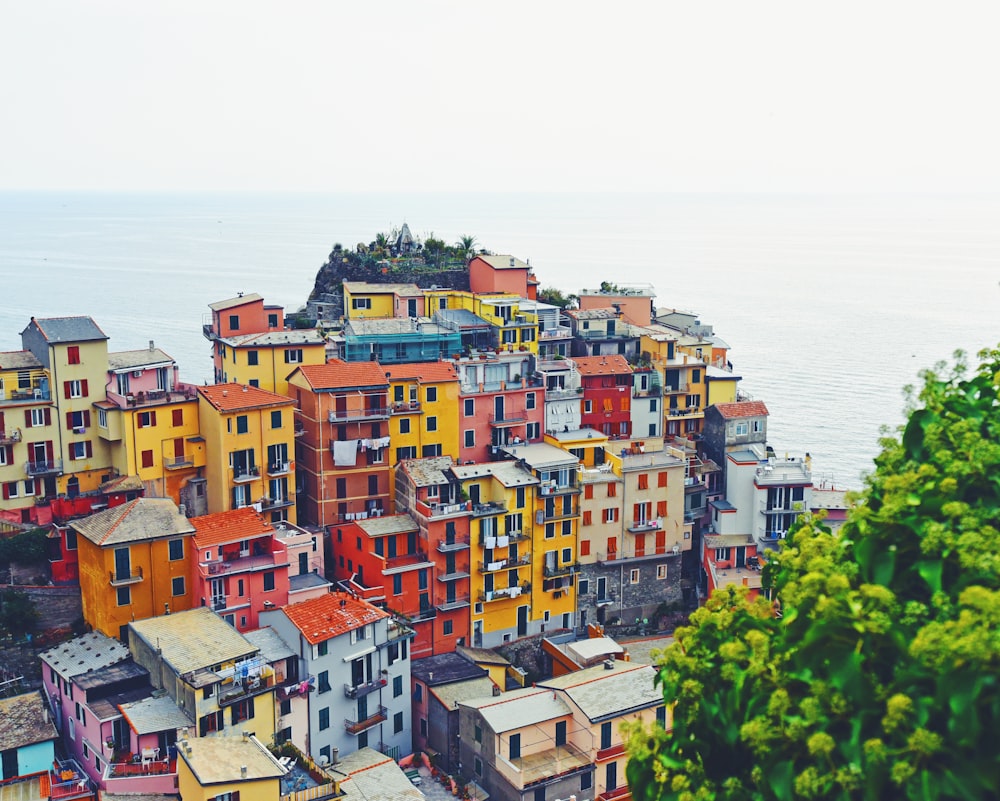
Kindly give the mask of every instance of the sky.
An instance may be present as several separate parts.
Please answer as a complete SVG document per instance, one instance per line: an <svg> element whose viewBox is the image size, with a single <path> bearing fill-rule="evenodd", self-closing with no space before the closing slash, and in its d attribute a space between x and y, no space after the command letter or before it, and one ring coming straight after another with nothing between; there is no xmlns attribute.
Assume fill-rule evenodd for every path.
<svg viewBox="0 0 1000 801"><path fill-rule="evenodd" d="M0 190L215 190L352 191L984 192L1000 187L1000 104L995 102L1000 50L994 43L1000 7L984 2L746 2L432 2L196 0L2 0L0 15Z"/></svg>

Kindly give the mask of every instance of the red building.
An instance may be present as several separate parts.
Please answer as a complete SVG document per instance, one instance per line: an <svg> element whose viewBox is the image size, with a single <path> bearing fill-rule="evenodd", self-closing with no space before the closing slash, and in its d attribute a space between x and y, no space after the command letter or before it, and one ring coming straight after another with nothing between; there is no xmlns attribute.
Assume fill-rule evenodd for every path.
<svg viewBox="0 0 1000 801"><path fill-rule="evenodd" d="M756 597L761 591L761 570L764 561L752 536L733 534L706 534L703 539L703 551L702 566L706 592L709 596L714 590L734 586L747 587L751 598Z"/></svg>
<svg viewBox="0 0 1000 801"><path fill-rule="evenodd" d="M275 528L251 507L191 518L190 522L195 528L193 539L194 557L191 561L192 605L209 606L240 632L257 629L259 612L287 605L289 590L289 560L286 546L278 537Z"/></svg>
<svg viewBox="0 0 1000 801"><path fill-rule="evenodd" d="M390 490L389 405L389 386L385 371L377 362L347 362L332 360L324 365L302 365L288 376L289 393L296 401L296 471L301 487L297 494L299 521L324 526L377 517L392 511Z"/></svg>
<svg viewBox="0 0 1000 801"><path fill-rule="evenodd" d="M434 566L430 601L436 617L431 621L429 642L422 641L419 628L413 647L415 656L453 652L457 646L466 644L470 627L471 521L473 516L471 502L462 500L459 482L450 470L453 464L451 456L403 461L396 467L397 508L408 511L420 527L420 540Z"/></svg>
<svg viewBox="0 0 1000 801"><path fill-rule="evenodd" d="M613 439L627 439L631 437L632 368L622 355L613 355L573 358L580 374L583 390L583 406L581 416L581 427L594 429Z"/></svg>

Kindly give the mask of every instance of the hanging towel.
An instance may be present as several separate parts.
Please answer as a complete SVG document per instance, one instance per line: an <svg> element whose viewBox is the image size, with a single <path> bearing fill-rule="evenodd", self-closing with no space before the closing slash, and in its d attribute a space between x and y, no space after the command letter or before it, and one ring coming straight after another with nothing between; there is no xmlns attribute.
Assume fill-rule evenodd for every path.
<svg viewBox="0 0 1000 801"><path fill-rule="evenodd" d="M502 535L497 537L496 543L497 547L507 547L509 544L509 535Z"/></svg>
<svg viewBox="0 0 1000 801"><path fill-rule="evenodd" d="M335 441L333 445L334 466L356 466L358 440L348 440L346 441Z"/></svg>
<svg viewBox="0 0 1000 801"><path fill-rule="evenodd" d="M497 543L497 536L485 536L485 547L492 548L496 547Z"/></svg>
<svg viewBox="0 0 1000 801"><path fill-rule="evenodd" d="M510 597L514 598L519 596L521 592L521 586L516 586L509 589L509 593Z"/></svg>

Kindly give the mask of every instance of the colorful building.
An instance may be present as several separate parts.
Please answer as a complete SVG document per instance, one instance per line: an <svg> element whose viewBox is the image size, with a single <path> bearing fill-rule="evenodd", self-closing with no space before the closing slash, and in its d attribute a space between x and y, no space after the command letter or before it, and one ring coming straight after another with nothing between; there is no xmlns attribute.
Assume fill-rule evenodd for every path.
<svg viewBox="0 0 1000 801"><path fill-rule="evenodd" d="M344 317L350 319L373 318L416 318L425 316L424 291L414 283L376 283L343 281L343 301Z"/></svg>
<svg viewBox="0 0 1000 801"><path fill-rule="evenodd" d="M220 337L216 340L215 349L222 357L222 371L217 377L217 383L238 383L256 387L283 395L287 394L287 376L301 364L323 364L326 360L326 341L318 331L312 329L290 330L269 331Z"/></svg>
<svg viewBox="0 0 1000 801"><path fill-rule="evenodd" d="M376 361L384 365L413 362L437 361L461 349L461 334L428 318L405 318L358 318L346 320L343 331L343 345L344 359L349 362Z"/></svg>
<svg viewBox="0 0 1000 801"><path fill-rule="evenodd" d="M284 328L283 309L279 306L265 306L263 297L255 293L246 294L240 293L237 297L209 304L210 312L203 323L202 330L206 339L213 343L213 363L216 382L221 382L224 371L224 349L216 346L217 340L249 333L262 333L270 331L280 331Z"/></svg>
<svg viewBox="0 0 1000 801"><path fill-rule="evenodd" d="M639 346L638 335L634 326L623 318L619 310L608 307L568 310L563 313L569 321L573 337L572 356L590 357L620 355L633 362L639 357Z"/></svg>
<svg viewBox="0 0 1000 801"><path fill-rule="evenodd" d="M536 299L537 282L528 263L509 255L490 255L482 254L474 257L468 264L470 287L472 293L482 294L502 292L533 300Z"/></svg>
<svg viewBox="0 0 1000 801"><path fill-rule="evenodd" d="M112 637L124 637L129 622L189 609L194 604L189 574L190 538L195 529L170 499L138 499L68 523L77 536L79 575L84 620L93 629Z"/></svg>
<svg viewBox="0 0 1000 801"><path fill-rule="evenodd" d="M459 407L459 376L454 364L450 362L395 363L385 367L385 377L389 384L390 410L389 432L393 464L408 459L435 457L459 452L459 419L456 411Z"/></svg>
<svg viewBox="0 0 1000 801"><path fill-rule="evenodd" d="M633 436L631 411L633 388L632 368L622 355L579 357L573 359L580 374L583 390L581 421L581 428L590 428L612 439L628 439Z"/></svg>
<svg viewBox="0 0 1000 801"><path fill-rule="evenodd" d="M209 738L185 739L178 751L178 788L180 797L187 801L272 801L281 794L280 778L286 771L280 763L254 735L247 734L240 736L231 735Z"/></svg>
<svg viewBox="0 0 1000 801"><path fill-rule="evenodd" d="M579 310L584 310L613 308L620 312L623 319L632 325L643 326L649 325L655 311L655 293L650 285L620 286L605 283L599 289L581 289L578 294Z"/></svg>
<svg viewBox="0 0 1000 801"><path fill-rule="evenodd" d="M284 606L289 602L289 554L275 527L251 507L191 518L190 522L195 531L191 540L194 556L191 560L192 595L196 605L209 607L240 632L258 628L258 614L266 609Z"/></svg>
<svg viewBox="0 0 1000 801"><path fill-rule="evenodd" d="M294 400L248 385L218 384L198 388L200 399L198 408L201 436L205 438L208 512L214 513L251 506L268 516L272 522L287 520L294 523L296 519L295 438Z"/></svg>
<svg viewBox="0 0 1000 801"><path fill-rule="evenodd" d="M324 365L300 367L289 378L289 392L295 400L297 434L295 442L297 471L302 487L299 497L299 510L309 524L327 526L391 512L391 481L389 385L385 370L376 362L351 363L332 361Z"/></svg>
<svg viewBox="0 0 1000 801"><path fill-rule="evenodd" d="M642 329L640 344L643 360L651 365L662 376L665 423L664 435L667 439L690 438L700 433L702 429L707 397L706 367L703 361L677 349L677 332L663 326L653 325Z"/></svg>

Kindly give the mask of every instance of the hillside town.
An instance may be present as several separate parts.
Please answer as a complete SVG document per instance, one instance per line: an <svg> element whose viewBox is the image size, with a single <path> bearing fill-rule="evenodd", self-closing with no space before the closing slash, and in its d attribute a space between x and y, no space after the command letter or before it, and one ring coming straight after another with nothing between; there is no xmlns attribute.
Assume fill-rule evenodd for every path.
<svg viewBox="0 0 1000 801"><path fill-rule="evenodd" d="M628 801L624 723L671 727L648 643L663 645L673 625L717 588L734 586L761 593L761 568L802 514L822 512L834 527L846 512L844 493L813 481L810 454L778 454L767 442L767 404L744 393L727 343L693 313L658 307L652 287L607 284L579 290L571 307L547 302L531 265L514 256L470 252L459 290L395 279L420 259L406 225L370 280L343 280L338 294L311 298L305 328L260 294L246 293L212 303L201 327L211 355L214 384L187 383L174 359L152 339L140 350L114 351L98 320L79 316L27 319L18 351L0 353L0 531L5 539L44 529L48 577L30 588L38 604L53 590L77 603L83 626L41 648L38 686L5 665L0 711L1 799L182 799L189 801L457 798L502 801Z"/></svg>

